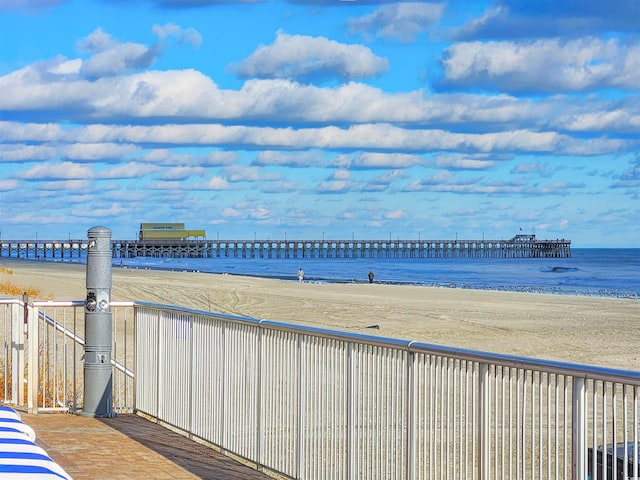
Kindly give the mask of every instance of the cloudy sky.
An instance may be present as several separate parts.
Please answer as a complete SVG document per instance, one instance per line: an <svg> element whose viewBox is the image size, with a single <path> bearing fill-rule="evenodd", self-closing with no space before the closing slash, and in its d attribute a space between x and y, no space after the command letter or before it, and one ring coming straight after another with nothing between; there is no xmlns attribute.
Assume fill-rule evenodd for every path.
<svg viewBox="0 0 640 480"><path fill-rule="evenodd" d="M570 238L574 247L640 247L640 3L636 0L459 0L403 3L368 0L130 0L0 0L0 238L85 238L88 227L107 225L116 239L134 239L141 222L184 222L188 228L206 229L208 238L246 239L261 238L452 239L509 238L521 231L543 238Z"/></svg>

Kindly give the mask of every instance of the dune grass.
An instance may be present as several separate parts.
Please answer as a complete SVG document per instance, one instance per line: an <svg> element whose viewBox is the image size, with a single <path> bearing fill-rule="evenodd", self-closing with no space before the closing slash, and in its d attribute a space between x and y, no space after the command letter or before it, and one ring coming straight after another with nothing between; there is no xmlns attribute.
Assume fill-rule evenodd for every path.
<svg viewBox="0 0 640 480"><path fill-rule="evenodd" d="M29 297L35 298L39 297L41 293L39 289L30 287L27 288L17 285L9 280L2 278L4 279L0 279L0 293L7 294L13 296L21 296L25 294ZM5 268L0 268L0 274L13 275L13 270Z"/></svg>
<svg viewBox="0 0 640 480"><path fill-rule="evenodd" d="M8 294L12 296L21 296L26 293L27 297L36 298L40 297L40 290L36 288L32 288L30 287L26 288L15 284L9 281L4 280L0 280L0 293Z"/></svg>

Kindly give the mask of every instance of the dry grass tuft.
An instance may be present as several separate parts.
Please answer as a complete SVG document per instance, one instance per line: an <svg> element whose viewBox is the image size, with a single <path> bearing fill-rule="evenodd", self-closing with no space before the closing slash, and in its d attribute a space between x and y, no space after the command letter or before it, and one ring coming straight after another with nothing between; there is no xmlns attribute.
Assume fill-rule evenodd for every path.
<svg viewBox="0 0 640 480"><path fill-rule="evenodd" d="M13 296L20 296L25 293L32 298L38 298L41 293L39 289L33 288L26 288L16 285L12 282L8 280L0 280L0 293L7 294ZM0 274L13 275L13 270L9 268L0 268Z"/></svg>
<svg viewBox="0 0 640 480"><path fill-rule="evenodd" d="M14 296L20 296L25 293L32 298L38 298L41 293L39 289L33 288L26 288L16 285L10 281L2 280L0 283L0 293L5 293Z"/></svg>

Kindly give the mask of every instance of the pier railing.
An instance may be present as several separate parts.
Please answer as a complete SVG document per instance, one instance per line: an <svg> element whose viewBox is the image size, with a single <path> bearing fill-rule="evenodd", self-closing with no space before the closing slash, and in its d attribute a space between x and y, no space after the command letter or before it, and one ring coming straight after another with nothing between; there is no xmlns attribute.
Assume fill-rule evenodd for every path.
<svg viewBox="0 0 640 480"><path fill-rule="evenodd" d="M567 258L571 256L571 241L566 239L540 240L533 235L519 235L507 240L410 240L233 240L111 240L112 257L122 259L140 257L167 258L233 258L294 259L314 258L327 259L348 258L352 259L365 258L377 259L386 258L420 259L439 258ZM29 258L51 258L70 259L86 257L87 240L1 240L0 245L0 257Z"/></svg>
<svg viewBox="0 0 640 480"><path fill-rule="evenodd" d="M114 306L123 313L117 329L125 335L116 349L129 364L114 365L114 375L136 376L133 385L114 380L114 406L124 412L130 408L166 426L246 460L259 468L302 479L427 479L554 478L638 478L639 404L640 373L510 356L205 312L170 306L136 302ZM70 325L81 320L77 304L38 302L27 306L29 339L25 345L29 385L38 377L39 395L27 391L27 398L56 398L57 407L81 408L81 389L71 383L80 381L81 368L56 376L65 367L42 353L54 349L59 357L71 347L53 338L71 338ZM19 301L1 302L5 345L4 376L5 398L19 403L24 378L12 379L20 373L8 351L20 355L19 325L24 319L25 307ZM76 392L73 396L56 397L54 389ZM613 459L613 445L620 445L620 460ZM39 329L37 347L32 345L34 328ZM620 464L619 474L606 468Z"/></svg>

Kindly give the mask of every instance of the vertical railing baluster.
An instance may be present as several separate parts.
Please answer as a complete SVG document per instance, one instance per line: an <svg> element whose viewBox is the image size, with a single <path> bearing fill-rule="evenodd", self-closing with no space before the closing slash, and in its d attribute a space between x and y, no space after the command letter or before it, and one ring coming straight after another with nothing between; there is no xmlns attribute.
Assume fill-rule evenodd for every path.
<svg viewBox="0 0 640 480"><path fill-rule="evenodd" d="M585 392L585 378L573 377L572 410L572 451L573 455L572 458L573 480L586 480L586 471L585 467L587 463L586 451L587 427L586 423ZM594 456L597 454L594 449Z"/></svg>
<svg viewBox="0 0 640 480"><path fill-rule="evenodd" d="M406 371L407 382L406 383L406 414L407 424L406 443L405 447L407 453L405 467L405 475L408 480L415 480L416 476L416 453L417 449L416 442L416 397L415 382L416 356L414 352L409 351L407 356Z"/></svg>
<svg viewBox="0 0 640 480"><path fill-rule="evenodd" d="M27 341L28 345L28 398L27 400L29 413L36 413L38 406L37 400L39 384L38 378L40 373L39 366L39 341L38 308L33 308L28 314L28 323L27 327L28 337ZM25 309L30 308L25 305Z"/></svg>
<svg viewBox="0 0 640 480"><path fill-rule="evenodd" d="M354 356L354 342L348 342L347 347L347 423L347 465L346 480L353 480L355 471L354 465L356 452L355 451L355 428L354 424L355 406L354 395L355 368L356 362Z"/></svg>
<svg viewBox="0 0 640 480"><path fill-rule="evenodd" d="M296 335L297 347L297 363L298 367L297 392L297 428L295 470L297 473L297 478L303 478L303 465L305 461L304 452L304 425L306 425L306 418L305 414L306 398L303 388L306 378L306 361L304 336L300 334Z"/></svg>
<svg viewBox="0 0 640 480"><path fill-rule="evenodd" d="M638 426L639 421L638 412L638 386L633 386L633 477L637 479L639 474L638 469L638 464L640 463L640 459L638 455L638 441L639 443Z"/></svg>
<svg viewBox="0 0 640 480"><path fill-rule="evenodd" d="M479 460L478 475L480 480L489 480L490 445L489 441L490 437L489 414L489 391L490 387L489 382L489 365L486 363L480 363L478 391L479 401L479 436L478 440L479 448Z"/></svg>

